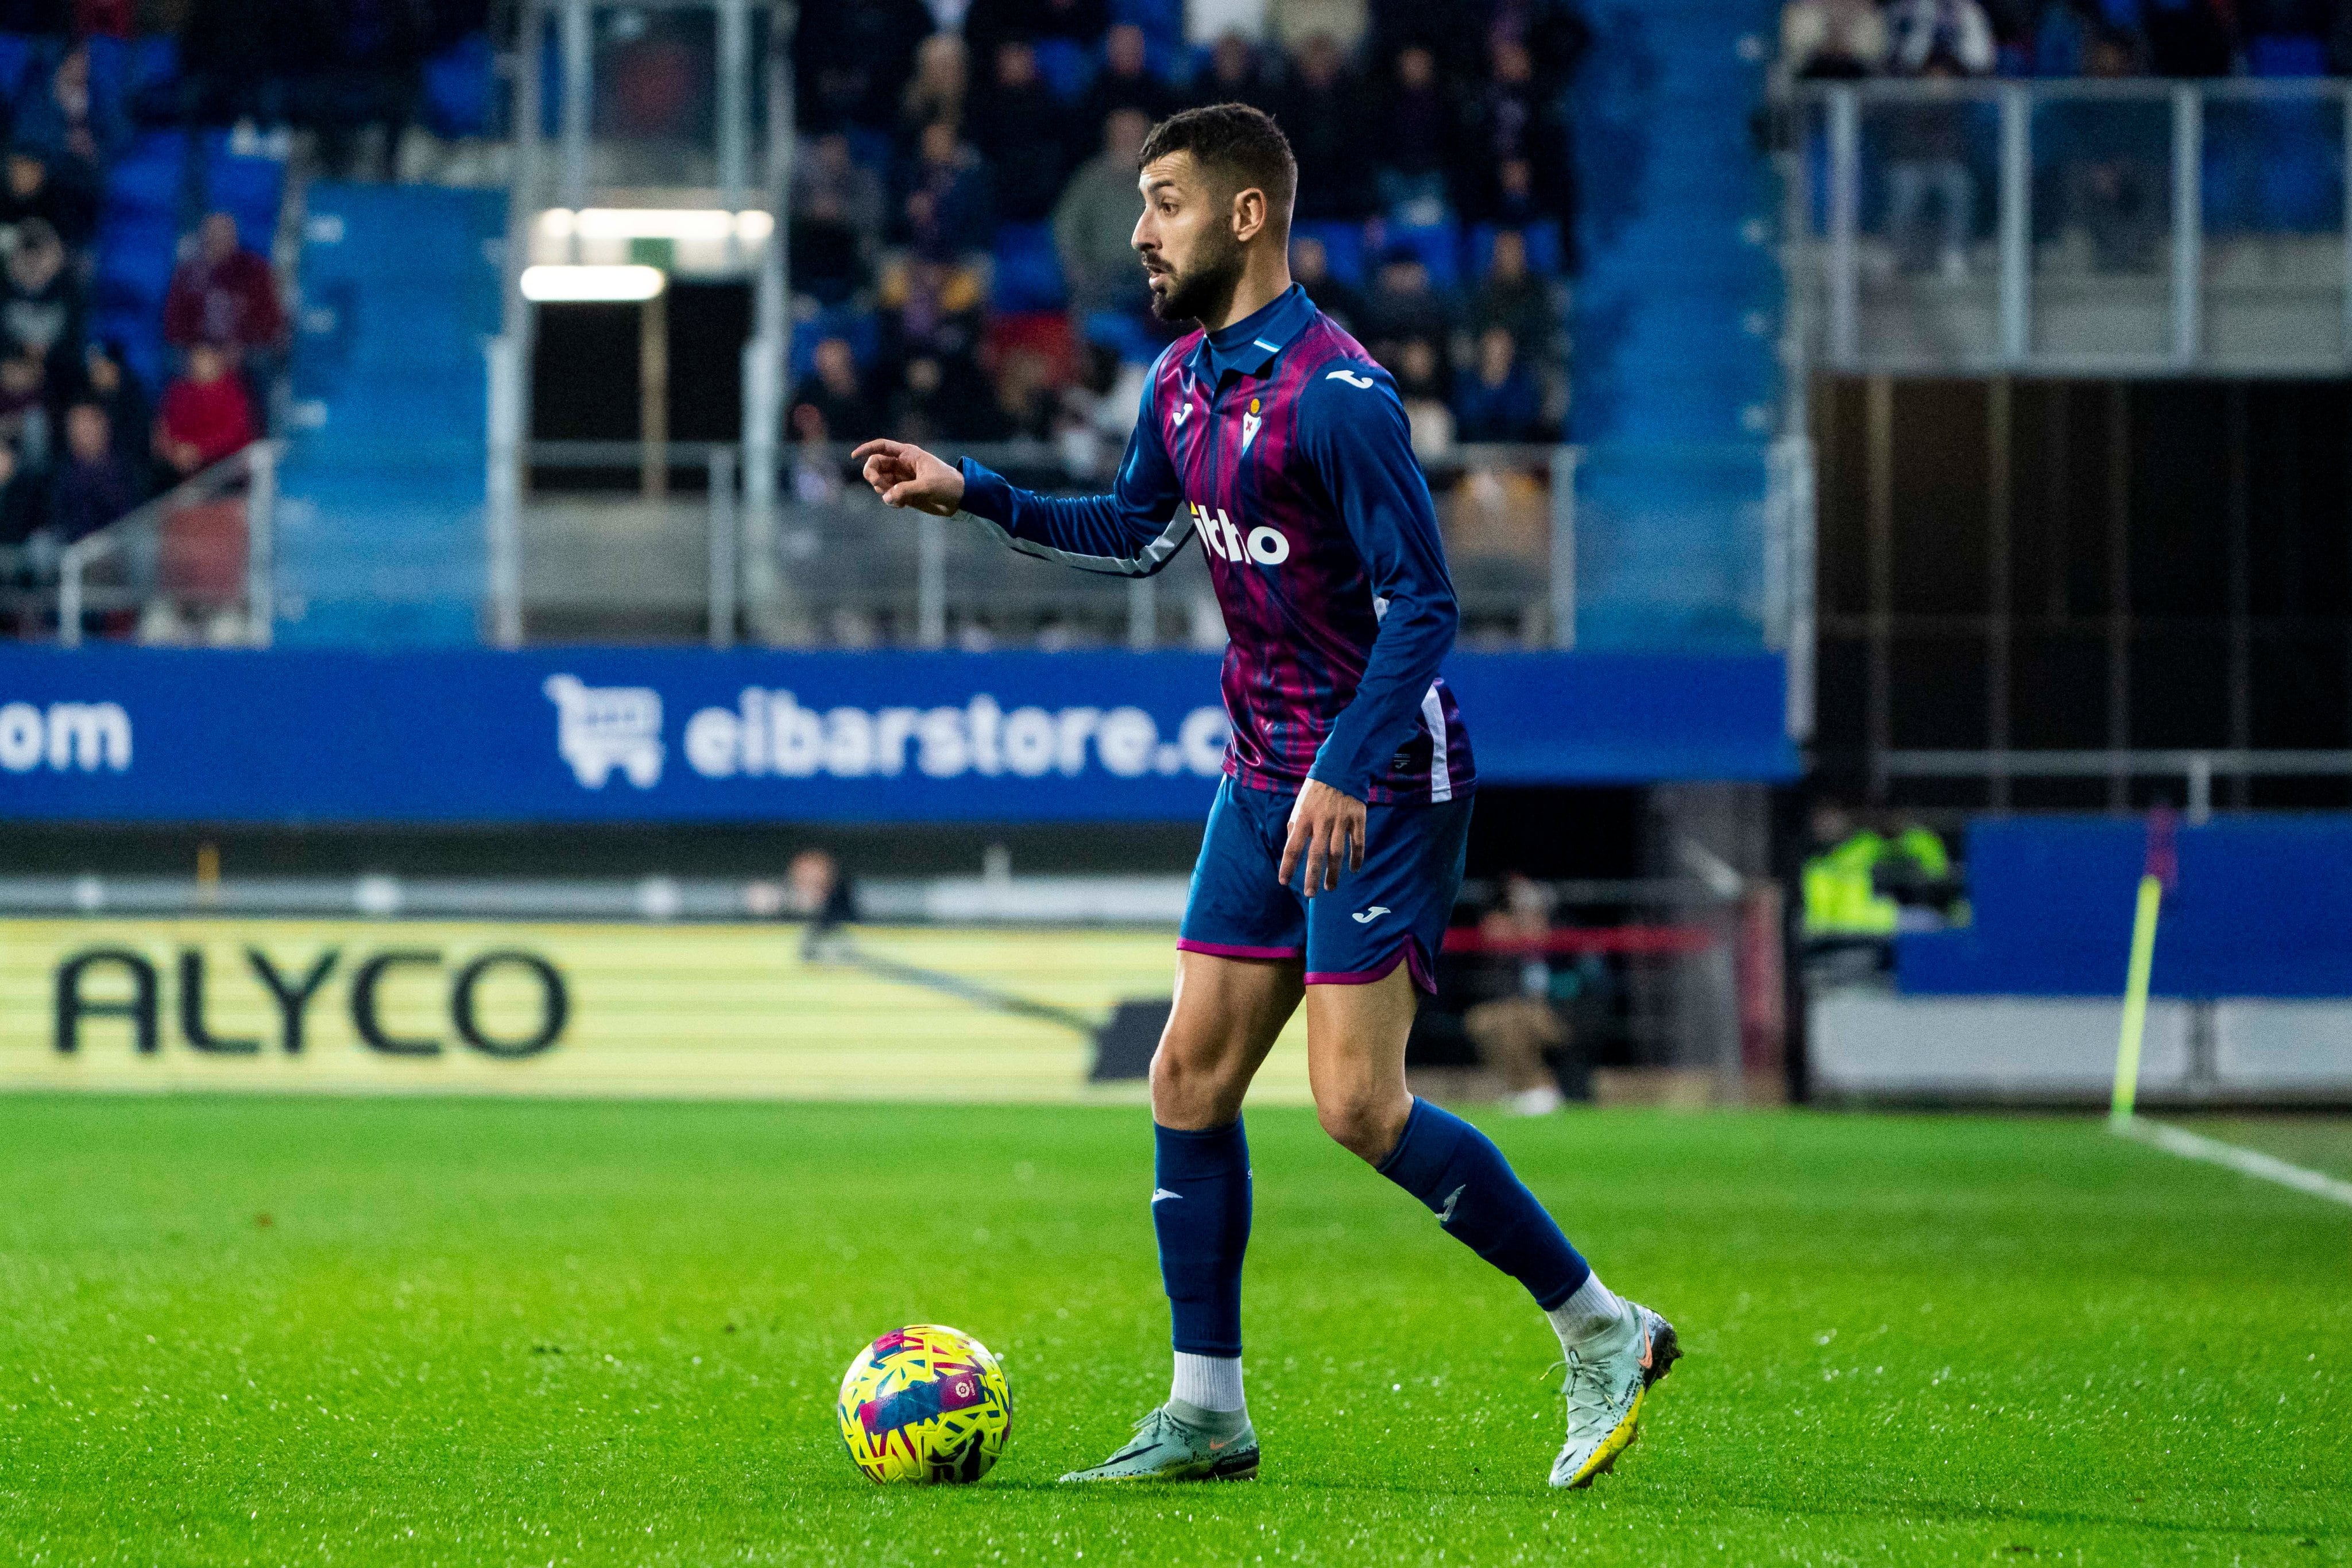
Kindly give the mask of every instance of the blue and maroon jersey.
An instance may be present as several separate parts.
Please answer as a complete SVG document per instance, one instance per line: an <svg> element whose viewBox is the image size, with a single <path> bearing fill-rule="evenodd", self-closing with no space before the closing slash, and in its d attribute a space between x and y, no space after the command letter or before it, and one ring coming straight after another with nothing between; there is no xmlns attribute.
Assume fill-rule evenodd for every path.
<svg viewBox="0 0 2352 1568"><path fill-rule="evenodd" d="M1241 785L1294 792L1310 777L1369 802L1435 803L1469 791L1474 769L1465 727L1438 668L1454 638L1459 615L1426 483L1412 453L1407 420L1391 378L1296 285L1265 308L1212 334L1197 330L1171 345L1157 361L1113 491L1102 496L1055 498L1016 487L967 457L963 508L994 528L1013 549L1088 570L1145 576L1160 570L1194 535L1205 550L1229 635L1221 682L1233 732L1224 768Z"/></svg>

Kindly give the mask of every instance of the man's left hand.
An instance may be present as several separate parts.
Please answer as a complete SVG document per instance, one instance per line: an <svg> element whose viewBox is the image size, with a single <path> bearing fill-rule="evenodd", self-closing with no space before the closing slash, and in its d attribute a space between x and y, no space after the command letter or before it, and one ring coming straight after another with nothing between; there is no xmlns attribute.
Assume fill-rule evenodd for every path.
<svg viewBox="0 0 2352 1568"><path fill-rule="evenodd" d="M1303 858L1305 872L1303 891L1307 899L1337 887L1344 873L1360 869L1364 855L1367 804L1320 781L1309 779L1295 801L1280 866L1280 881L1287 886Z"/></svg>

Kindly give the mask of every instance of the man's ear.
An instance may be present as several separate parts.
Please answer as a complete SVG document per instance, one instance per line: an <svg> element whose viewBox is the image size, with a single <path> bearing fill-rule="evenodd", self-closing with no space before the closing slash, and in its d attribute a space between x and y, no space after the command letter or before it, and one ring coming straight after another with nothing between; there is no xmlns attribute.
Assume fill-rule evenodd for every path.
<svg viewBox="0 0 2352 1568"><path fill-rule="evenodd" d="M1265 226L1268 210L1268 204L1265 193L1258 188L1251 187L1239 192L1234 198L1233 218L1236 241L1246 243Z"/></svg>

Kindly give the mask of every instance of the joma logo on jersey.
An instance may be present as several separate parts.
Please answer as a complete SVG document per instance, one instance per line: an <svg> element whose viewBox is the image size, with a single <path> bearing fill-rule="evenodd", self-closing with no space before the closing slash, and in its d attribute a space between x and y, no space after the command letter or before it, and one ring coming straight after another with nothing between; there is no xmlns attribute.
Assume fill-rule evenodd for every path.
<svg viewBox="0 0 2352 1568"><path fill-rule="evenodd" d="M1199 503L1189 503L1195 528L1210 553L1221 559L1238 563L1244 559L1266 566L1279 565L1289 558L1292 549L1286 536L1273 527L1261 525L1248 529L1245 538L1221 507L1213 511Z"/></svg>

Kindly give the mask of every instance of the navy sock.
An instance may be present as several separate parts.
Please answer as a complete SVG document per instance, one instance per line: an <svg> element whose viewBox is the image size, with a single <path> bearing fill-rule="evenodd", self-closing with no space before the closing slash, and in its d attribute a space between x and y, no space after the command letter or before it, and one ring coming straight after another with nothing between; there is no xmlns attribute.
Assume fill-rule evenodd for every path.
<svg viewBox="0 0 2352 1568"><path fill-rule="evenodd" d="M1155 1188L1151 1205L1166 1292L1171 1304L1174 1349L1181 1354L1237 1358L1241 1353L1240 1293L1242 1266L1251 1228L1252 1198L1247 1144L1239 1120L1228 1127L1189 1132L1155 1124Z"/></svg>
<svg viewBox="0 0 2352 1568"><path fill-rule="evenodd" d="M1394 1149L1376 1168L1438 1215L1443 1228L1495 1266L1523 1283L1546 1312L1561 1304L1592 1272L1546 1209L1517 1176L1497 1147L1472 1124L1416 1096L1407 1124Z"/></svg>

